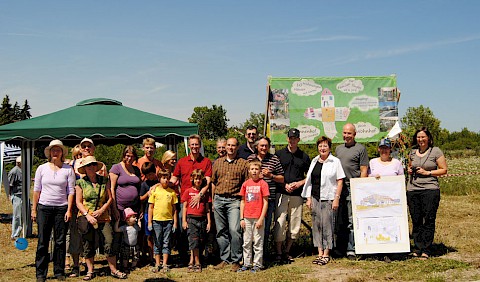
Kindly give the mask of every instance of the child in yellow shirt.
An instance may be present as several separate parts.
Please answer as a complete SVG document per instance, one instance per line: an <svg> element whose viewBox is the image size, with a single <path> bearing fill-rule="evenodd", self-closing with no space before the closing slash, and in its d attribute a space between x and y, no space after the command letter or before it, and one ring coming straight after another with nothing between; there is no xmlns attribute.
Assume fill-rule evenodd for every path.
<svg viewBox="0 0 480 282"><path fill-rule="evenodd" d="M170 245L171 235L177 228L178 215L175 206L178 201L177 195L174 190L168 187L170 176L170 171L162 169L158 173L158 178L160 183L152 187L152 192L148 201L149 205L148 220L148 229L154 233L154 244L155 266L152 270L154 272L162 271L163 272L168 272L169 268L167 262L171 252ZM163 265L160 266L161 257L160 256L160 251L163 256Z"/></svg>

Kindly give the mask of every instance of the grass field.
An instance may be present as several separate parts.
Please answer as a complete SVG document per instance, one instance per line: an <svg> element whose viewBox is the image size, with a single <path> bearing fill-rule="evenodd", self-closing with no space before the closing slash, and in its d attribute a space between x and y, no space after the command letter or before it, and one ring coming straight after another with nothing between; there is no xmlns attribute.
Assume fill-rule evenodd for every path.
<svg viewBox="0 0 480 282"><path fill-rule="evenodd" d="M170 273L166 275L151 273L148 267L144 267L130 274L129 281L242 281L254 280L258 282L265 281L375 281L480 281L480 175L475 175L445 177L441 179L442 198L437 218L437 231L435 237L435 247L434 256L426 262L413 259L392 260L391 264L371 258L366 258L355 261L349 261L345 259L334 259L329 265L320 267L311 263L313 256L309 256L313 250L306 229L302 226L302 231L304 235L294 247L295 253L300 256L291 265L274 266L256 274L231 273L228 269L215 271L211 265L201 273L197 274L187 273L185 268L172 269ZM0 281L32 281L35 276L34 260L36 245L36 238L29 238L29 247L24 251L17 250L10 238L11 224L3 219L0 224ZM475 173L480 171L480 157L472 157L465 159L448 159L449 173ZM11 206L3 191L0 195L0 213L5 218L10 212ZM112 281L114 278L97 276L94 281ZM102 257L98 257L99 264L95 265L97 269L101 268L105 262ZM80 281L80 278L71 278L70 281ZM310 220L307 213L304 220ZM53 275L50 268L49 276Z"/></svg>

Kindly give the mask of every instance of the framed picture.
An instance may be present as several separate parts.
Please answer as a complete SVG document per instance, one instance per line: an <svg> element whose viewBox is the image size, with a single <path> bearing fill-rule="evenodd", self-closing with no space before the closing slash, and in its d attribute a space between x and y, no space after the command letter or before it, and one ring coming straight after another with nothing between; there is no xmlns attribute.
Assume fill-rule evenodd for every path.
<svg viewBox="0 0 480 282"><path fill-rule="evenodd" d="M410 252L410 246L405 182L405 178L402 174L401 176L388 176L377 179L373 177L363 178L355 178L350 180L352 208L354 226L355 252L359 254L386 253L395 253Z"/></svg>

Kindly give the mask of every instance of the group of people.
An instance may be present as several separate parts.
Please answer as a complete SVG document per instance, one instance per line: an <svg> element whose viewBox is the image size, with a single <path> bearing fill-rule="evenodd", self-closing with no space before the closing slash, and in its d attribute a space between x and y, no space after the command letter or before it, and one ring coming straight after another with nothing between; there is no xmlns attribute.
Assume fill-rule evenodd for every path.
<svg viewBox="0 0 480 282"><path fill-rule="evenodd" d="M291 248L300 231L304 198L312 216L313 243L319 254L312 263L323 265L329 263L332 249L342 250L349 259L356 259L353 229L350 189L350 179L360 177L377 177L404 174L402 164L390 156L391 141L383 138L379 144L379 158L369 160L366 148L355 140L356 131L353 124L346 124L343 129L344 144L337 146L334 157L331 151L332 140L322 135L317 142L318 155L311 162L308 155L299 148L300 132L292 127L287 134L288 145L274 154L270 152L270 138L259 137L256 126L247 127L245 135L247 143L241 146L236 138L218 139L217 146L218 158L212 162L200 153L201 137L193 134L188 140L189 155L178 160L172 151L165 152L161 161L154 159L155 141L151 138L144 139L142 145L145 155L139 159L134 146L125 146L120 164L116 164L107 172L105 165L94 157L95 147L91 139L85 138L73 149L72 162L66 163L67 148L58 140L53 140L45 150L48 162L38 167L35 178L32 212L32 219L38 223L38 244L36 256L36 281L46 281L48 265L48 245L53 228L55 245L53 257L55 278L65 280L65 258L67 250L74 263L69 276L79 276L79 256L83 256L87 266L86 280L94 279L94 257L98 248L106 255L111 275L121 279L126 278L129 270L135 268L142 254L154 265L152 272L166 272L170 270L169 258L174 240L181 257L188 260L188 272L202 272L202 258L209 236L213 232L220 262L213 268L222 269L229 265L234 272L256 272L265 268L265 260L280 262L292 262ZM440 197L437 177L447 173L446 161L440 149L433 146L433 138L427 128L420 128L412 138L416 149L410 154L408 172L411 176L407 189L408 206L412 217L414 242L418 250L413 254L425 260L430 255L435 229L435 217ZM267 252L271 232L274 243L275 254L269 257ZM117 266L117 257L121 262L121 272Z"/></svg>

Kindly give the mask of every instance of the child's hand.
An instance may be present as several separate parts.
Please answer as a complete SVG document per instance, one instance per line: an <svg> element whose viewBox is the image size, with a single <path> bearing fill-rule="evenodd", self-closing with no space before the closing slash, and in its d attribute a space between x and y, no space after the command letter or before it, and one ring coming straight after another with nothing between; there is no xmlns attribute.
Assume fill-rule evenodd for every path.
<svg viewBox="0 0 480 282"><path fill-rule="evenodd" d="M256 230L257 229L260 229L263 225L264 220L258 220L255 225Z"/></svg>
<svg viewBox="0 0 480 282"><path fill-rule="evenodd" d="M209 222L206 227L207 234L209 232L210 232L211 225Z"/></svg>
<svg viewBox="0 0 480 282"><path fill-rule="evenodd" d="M241 220L240 223L241 228L244 229L245 229L245 221L243 220Z"/></svg>
<svg viewBox="0 0 480 282"><path fill-rule="evenodd" d="M152 225L148 225L147 229L149 230L147 231L152 231L153 230L153 226Z"/></svg>

